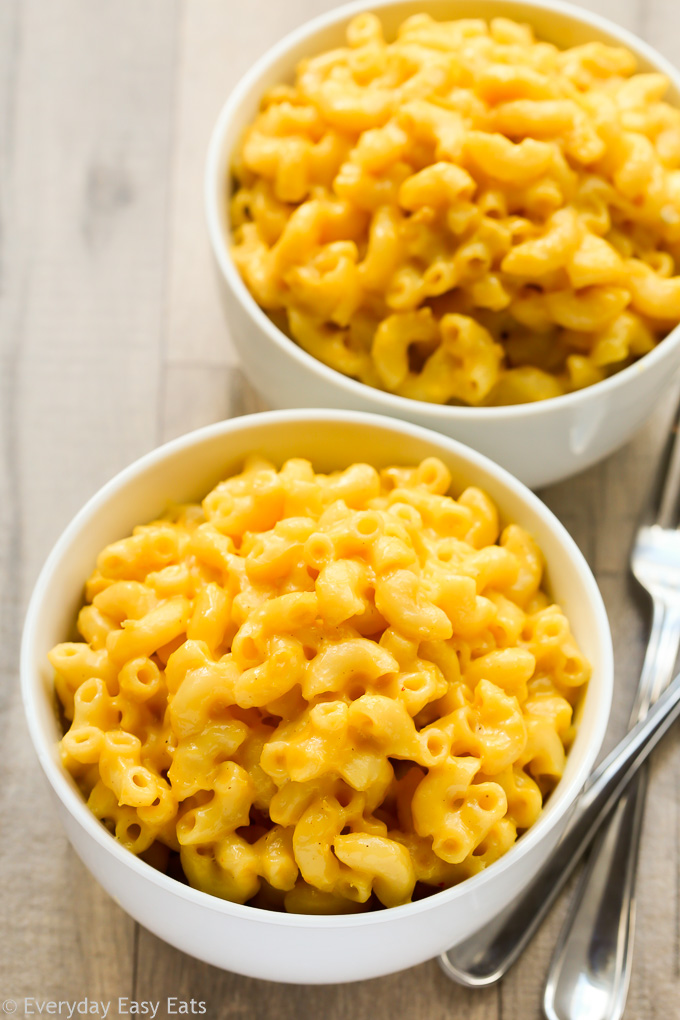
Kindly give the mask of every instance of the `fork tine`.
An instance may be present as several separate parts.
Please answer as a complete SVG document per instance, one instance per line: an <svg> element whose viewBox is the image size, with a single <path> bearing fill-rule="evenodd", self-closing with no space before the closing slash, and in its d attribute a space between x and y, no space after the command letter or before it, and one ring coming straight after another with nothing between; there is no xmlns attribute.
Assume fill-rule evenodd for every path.
<svg viewBox="0 0 680 1020"><path fill-rule="evenodd" d="M677 407L671 428L661 457L654 490L655 494L654 500L650 507L648 521L664 528L674 528L677 524L680 500L680 402Z"/></svg>

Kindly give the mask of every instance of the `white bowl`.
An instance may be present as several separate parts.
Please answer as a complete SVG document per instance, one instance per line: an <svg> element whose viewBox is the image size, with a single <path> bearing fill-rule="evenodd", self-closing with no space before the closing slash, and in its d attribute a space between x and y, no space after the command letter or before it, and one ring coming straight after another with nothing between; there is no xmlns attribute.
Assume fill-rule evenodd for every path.
<svg viewBox="0 0 680 1020"><path fill-rule="evenodd" d="M242 417L193 432L152 452L116 476L82 509L55 545L36 584L25 623L21 663L23 700L33 742L56 799L67 835L86 866L122 908L159 937L206 962L250 976L286 982L325 983L370 978L414 965L466 938L509 903L553 850L573 803L595 761L605 733L612 695L613 657L607 617L597 585L581 553L564 528L540 500L501 468L451 439L413 425L373 415L336 411L283 411ZM594 668L585 699L582 720L564 775L536 823L503 858L478 875L457 886L411 904L365 914L325 917L276 913L227 902L188 887L160 873L123 848L91 814L70 775L61 766L56 745L61 736L55 705L53 675L46 652L69 634L82 599L83 585L101 548L163 511L168 503L199 499L220 479L238 469L245 455L256 450L279 462L290 456L308 457L319 470L335 469L360 458L377 465L415 462L431 454L442 458L452 472L454 492L471 483L484 488L495 500L505 520L519 523L533 534L545 554L552 593L566 611L578 641Z"/></svg>
<svg viewBox="0 0 680 1020"><path fill-rule="evenodd" d="M303 57L341 45L348 20L367 7L378 12L390 34L406 16L424 11L438 18L503 16L531 23L539 37L564 48L596 39L626 47L638 57L640 70L661 71L671 79L671 101L680 105L680 73L661 56L635 36L587 10L551 0L375 0L342 6L300 27L265 54L242 79L222 109L210 142L205 179L205 201L209 233L217 263L229 328L249 378L268 404L276 408L325 406L382 413L441 431L492 457L533 489L579 472L621 446L652 412L663 389L671 382L680 362L680 327L641 360L601 383L577 392L537 403L487 408L443 406L400 397L365 385L331 369L304 351L275 326L250 295L230 255L228 211L230 181L229 164L244 129L255 117L262 94L275 83L292 80L294 68Z"/></svg>

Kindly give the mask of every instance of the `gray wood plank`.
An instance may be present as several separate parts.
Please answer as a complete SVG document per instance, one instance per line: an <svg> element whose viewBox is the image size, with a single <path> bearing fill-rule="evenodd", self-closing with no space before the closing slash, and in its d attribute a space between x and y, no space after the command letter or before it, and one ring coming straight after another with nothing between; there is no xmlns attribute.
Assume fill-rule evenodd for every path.
<svg viewBox="0 0 680 1020"><path fill-rule="evenodd" d="M188 1000L192 997L205 1001L207 1016L228 1020L245 1017L249 1020L296 1020L300 1017L328 1020L386 1020L390 1018L412 1020L498 1020L498 988L475 992L451 984L434 961L383 978L340 985L288 985L245 978L192 961L182 953L170 949L149 933L141 930L139 943L140 963L137 985L139 998L160 1000L159 1020L167 1017L167 994Z"/></svg>
<svg viewBox="0 0 680 1020"><path fill-rule="evenodd" d="M195 360L219 364L235 363L236 356L217 294L217 284L203 215L203 180L206 151L211 133L219 112L233 86L258 57L290 30L313 16L338 5L332 0L293 0L289 3L273 3L269 0L250 0L246 7L221 0L184 0L179 54L178 119L173 162L173 198L170 229L171 240L168 291L168 354L170 360Z"/></svg>
<svg viewBox="0 0 680 1020"><path fill-rule="evenodd" d="M261 399L255 392L240 368L236 366L205 365L183 362L173 362L165 368L161 411L160 440L164 442L192 430L224 419L267 409Z"/></svg>
<svg viewBox="0 0 680 1020"><path fill-rule="evenodd" d="M175 4L154 0L142 6L130 0L114 4L73 0L50 3L27 1L0 5L0 189L2 197L0 324L1 377L0 558L2 690L0 789L2 899L0 903L0 984L5 996L111 1000L131 989L134 964L134 925L85 872L64 837L23 727L17 680L18 640L25 601L44 554L75 510L105 479L156 442L167 196L167 170L172 122L175 27Z"/></svg>

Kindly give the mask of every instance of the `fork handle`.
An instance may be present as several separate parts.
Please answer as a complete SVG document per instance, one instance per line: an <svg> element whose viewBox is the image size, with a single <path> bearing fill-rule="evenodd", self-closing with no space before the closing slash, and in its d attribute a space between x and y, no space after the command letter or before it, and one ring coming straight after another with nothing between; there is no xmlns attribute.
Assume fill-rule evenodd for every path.
<svg viewBox="0 0 680 1020"><path fill-rule="evenodd" d="M624 1012L631 972L635 918L635 892L638 855L648 777L646 764L641 769L619 802L608 824L598 833L553 956L544 993L543 1008L547 1020L569 1020L586 1017L590 1020L620 1020Z"/></svg>
<svg viewBox="0 0 680 1020"><path fill-rule="evenodd" d="M638 856L649 773L645 765L624 794L610 820L596 839L551 962L544 997L544 1011L548 1020L576 1020L586 1016L591 1020L620 1020L624 1010L630 978L635 920L635 892ZM650 704L670 680L680 641L680 618L676 612L655 602L652 633L645 660L631 725L646 714Z"/></svg>

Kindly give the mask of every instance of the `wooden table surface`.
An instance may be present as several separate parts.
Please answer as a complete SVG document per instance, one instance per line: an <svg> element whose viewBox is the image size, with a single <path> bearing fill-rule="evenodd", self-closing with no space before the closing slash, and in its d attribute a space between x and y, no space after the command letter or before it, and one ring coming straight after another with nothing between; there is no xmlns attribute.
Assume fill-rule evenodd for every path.
<svg viewBox="0 0 680 1020"><path fill-rule="evenodd" d="M18 654L23 612L37 573L51 545L74 513L99 486L134 458L182 432L259 406L239 370L218 303L203 217L201 188L204 153L213 121L230 87L261 52L306 18L333 6L332 0L115 0L4 0L0 5L0 747L0 1000L13 999L22 1017L25 999L112 1002L108 1016L116 1016L118 996L162 1002L157 1016L165 1017L167 996L205 1001L208 1018L312 1018L365 1020L530 1020L541 1015L542 984L568 898L562 900L524 957L499 986L476 993L449 984L433 961L388 978L342 986L289 986L249 980L202 964L171 948L138 926L103 892L76 858L61 830L27 735L19 699ZM634 527L676 399L671 391L633 443L598 466L541 494L576 538L599 580L611 619L616 656L616 693L608 746L623 733L646 642L649 609L629 578L627 558ZM672 1020L680 1015L680 928L679 911L680 817L678 787L680 752L676 735L668 740L655 759L641 855L635 963L626 1017L630 1020ZM680 8L677 0L586 0L584 4L641 35L680 64Z"/></svg>

